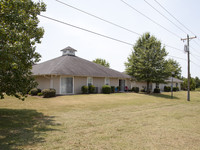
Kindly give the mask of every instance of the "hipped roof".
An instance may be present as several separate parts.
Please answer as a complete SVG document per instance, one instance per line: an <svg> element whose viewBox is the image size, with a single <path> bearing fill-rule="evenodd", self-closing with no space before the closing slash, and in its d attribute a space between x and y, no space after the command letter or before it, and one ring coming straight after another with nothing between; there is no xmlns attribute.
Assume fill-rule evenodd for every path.
<svg viewBox="0 0 200 150"><path fill-rule="evenodd" d="M176 83L183 83L183 81L179 79L173 77L173 82ZM164 81L166 82L170 82L171 84L172 80L172 77L169 77L169 78Z"/></svg>
<svg viewBox="0 0 200 150"><path fill-rule="evenodd" d="M99 77L121 78L131 78L130 76L117 71L103 66L89 61L76 56L72 56L64 55L66 56L61 56L56 58L33 66L32 71L33 75L61 75L80 76Z"/></svg>

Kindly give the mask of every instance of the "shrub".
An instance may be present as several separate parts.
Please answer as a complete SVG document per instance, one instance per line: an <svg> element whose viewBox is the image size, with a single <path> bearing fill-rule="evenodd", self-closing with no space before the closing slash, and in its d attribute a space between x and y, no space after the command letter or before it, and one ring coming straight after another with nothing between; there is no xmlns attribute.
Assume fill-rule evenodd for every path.
<svg viewBox="0 0 200 150"><path fill-rule="evenodd" d="M173 87L173 91L176 91L174 92L179 91L179 88L177 87Z"/></svg>
<svg viewBox="0 0 200 150"><path fill-rule="evenodd" d="M143 88L142 87L141 92L145 92L147 91Z"/></svg>
<svg viewBox="0 0 200 150"><path fill-rule="evenodd" d="M102 88L102 93L106 94L110 94L111 92L111 87L108 85L104 85Z"/></svg>
<svg viewBox="0 0 200 150"><path fill-rule="evenodd" d="M111 93L115 93L115 86L111 86Z"/></svg>
<svg viewBox="0 0 200 150"><path fill-rule="evenodd" d="M40 90L42 89L34 88L32 89L31 89L29 93L31 94L29 95L35 96L42 91Z"/></svg>
<svg viewBox="0 0 200 150"><path fill-rule="evenodd" d="M132 87L132 91L135 92L135 87Z"/></svg>
<svg viewBox="0 0 200 150"><path fill-rule="evenodd" d="M39 92L41 93L36 94L39 96L43 96L43 93Z"/></svg>
<svg viewBox="0 0 200 150"><path fill-rule="evenodd" d="M139 87L135 87L135 92L138 93L139 93Z"/></svg>
<svg viewBox="0 0 200 150"><path fill-rule="evenodd" d="M179 87L177 87L177 91L180 91Z"/></svg>
<svg viewBox="0 0 200 150"><path fill-rule="evenodd" d="M95 91L95 86L94 85L90 85L88 88L88 92L90 93L94 93Z"/></svg>
<svg viewBox="0 0 200 150"><path fill-rule="evenodd" d="M82 86L81 90L83 94L87 94L88 92L88 86Z"/></svg>
<svg viewBox="0 0 200 150"><path fill-rule="evenodd" d="M166 92L170 92L171 91L171 87L169 86L164 86L164 91Z"/></svg>
<svg viewBox="0 0 200 150"><path fill-rule="evenodd" d="M134 92L139 93L139 87L133 87L132 90Z"/></svg>
<svg viewBox="0 0 200 150"><path fill-rule="evenodd" d="M56 95L56 90L51 88L49 89L43 89L42 92L44 98L55 97Z"/></svg>
<svg viewBox="0 0 200 150"><path fill-rule="evenodd" d="M154 91L154 93L160 93L160 89L159 88L155 88Z"/></svg>

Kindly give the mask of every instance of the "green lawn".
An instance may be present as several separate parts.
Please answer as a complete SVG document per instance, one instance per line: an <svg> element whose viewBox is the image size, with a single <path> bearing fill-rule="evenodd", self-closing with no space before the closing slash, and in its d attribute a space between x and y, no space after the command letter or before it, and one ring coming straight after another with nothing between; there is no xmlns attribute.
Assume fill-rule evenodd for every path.
<svg viewBox="0 0 200 150"><path fill-rule="evenodd" d="M186 102L187 92L174 92L174 99L170 99L170 93L166 93L149 95L132 93L123 93L106 95L102 94L86 95L63 96L46 99L38 97L28 97L25 101L21 101L12 97L7 97L3 100L0 100L0 149L6 150L9 149L34 149L41 150L48 149L95 150L121 150L128 149L132 150L139 149L154 149L159 150L163 149L200 150L200 91L191 92L191 102Z"/></svg>

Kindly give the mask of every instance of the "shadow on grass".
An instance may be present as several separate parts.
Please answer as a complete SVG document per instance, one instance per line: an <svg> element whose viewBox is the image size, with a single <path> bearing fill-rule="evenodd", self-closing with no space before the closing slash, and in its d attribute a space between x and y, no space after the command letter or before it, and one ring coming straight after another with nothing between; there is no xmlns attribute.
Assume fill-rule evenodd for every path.
<svg viewBox="0 0 200 150"><path fill-rule="evenodd" d="M57 126L60 124L55 124L53 118L55 117L51 116L45 116L41 113L40 113L35 110L17 109L0 109L0 149L5 150L24 149L24 147L33 145L39 143L45 142L45 139L40 136L46 134L46 132L56 130L51 127L55 126Z"/></svg>
<svg viewBox="0 0 200 150"><path fill-rule="evenodd" d="M171 95L167 95L160 93L153 93L149 94L145 93L139 93L141 94L145 94L145 95L157 97L162 98L168 99L172 99L172 101L174 99L181 99L175 96L173 96L173 99L172 98L171 97Z"/></svg>

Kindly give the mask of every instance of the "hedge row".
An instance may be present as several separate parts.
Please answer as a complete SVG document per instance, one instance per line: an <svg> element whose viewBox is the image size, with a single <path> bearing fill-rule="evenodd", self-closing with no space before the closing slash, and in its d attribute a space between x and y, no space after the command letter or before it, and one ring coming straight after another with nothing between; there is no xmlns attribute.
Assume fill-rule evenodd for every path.
<svg viewBox="0 0 200 150"><path fill-rule="evenodd" d="M154 93L160 93L160 89L159 88L155 88L154 91Z"/></svg>
<svg viewBox="0 0 200 150"><path fill-rule="evenodd" d="M106 94L110 94L111 92L111 86L107 85L104 85L102 88L102 93Z"/></svg>
<svg viewBox="0 0 200 150"><path fill-rule="evenodd" d="M41 92L41 89L35 88L33 89L31 89L29 93L30 95L34 96L38 95L39 96L43 96L44 98L55 97L56 95L56 90L51 88L47 89L43 89Z"/></svg>
<svg viewBox="0 0 200 150"><path fill-rule="evenodd" d="M139 93L139 87L133 87L132 90L134 92Z"/></svg>
<svg viewBox="0 0 200 150"><path fill-rule="evenodd" d="M81 90L83 94L94 93L98 93L98 91L95 91L96 87L92 85L88 86L82 86ZM115 93L115 86L103 85L102 88L102 93L106 94Z"/></svg>
<svg viewBox="0 0 200 150"><path fill-rule="evenodd" d="M95 86L93 85L89 85L91 86L82 86L81 90L83 94L91 93L95 93L96 91L95 90Z"/></svg>
<svg viewBox="0 0 200 150"><path fill-rule="evenodd" d="M43 89L42 91L42 94L44 98L55 97L56 95L56 90L51 88L47 89Z"/></svg>
<svg viewBox="0 0 200 150"><path fill-rule="evenodd" d="M165 86L164 89L165 92L170 92L171 91L171 87L169 86ZM173 87L173 91L176 91L174 92L179 91L179 88L177 87Z"/></svg>
<svg viewBox="0 0 200 150"><path fill-rule="evenodd" d="M29 95L35 96L39 94L37 93L41 93L41 89L37 88L34 88L29 91Z"/></svg>

